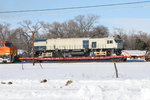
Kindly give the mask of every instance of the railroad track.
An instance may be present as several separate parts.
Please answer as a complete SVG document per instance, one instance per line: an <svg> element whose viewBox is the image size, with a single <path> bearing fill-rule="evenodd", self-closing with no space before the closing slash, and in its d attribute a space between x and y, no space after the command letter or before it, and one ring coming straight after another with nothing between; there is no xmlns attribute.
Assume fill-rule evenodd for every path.
<svg viewBox="0 0 150 100"><path fill-rule="evenodd" d="M150 61L140 60L128 60L123 62L121 61L117 61L105 60L101 61L103 60L95 60L89 61L90 60L86 61L49 61L37 62L34 63L92 63L96 62L101 63L109 63L107 62L116 63L128 63L141 62L141 63L150 62ZM26 62L22 62L8 63L0 63L1 64L22 64L23 63L23 64L27 63L31 63L32 65L32 62L27 62L26 60Z"/></svg>

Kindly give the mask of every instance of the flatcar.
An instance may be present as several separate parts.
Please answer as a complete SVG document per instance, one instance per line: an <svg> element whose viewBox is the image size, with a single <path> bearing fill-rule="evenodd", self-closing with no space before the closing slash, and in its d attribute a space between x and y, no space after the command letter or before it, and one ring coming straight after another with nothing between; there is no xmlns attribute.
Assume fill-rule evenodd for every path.
<svg viewBox="0 0 150 100"><path fill-rule="evenodd" d="M114 37L108 37L104 38L61 38L51 39L39 40L35 40L34 43L35 56L38 57L80 57L97 56L105 56L120 55L123 48L123 44L121 39Z"/></svg>

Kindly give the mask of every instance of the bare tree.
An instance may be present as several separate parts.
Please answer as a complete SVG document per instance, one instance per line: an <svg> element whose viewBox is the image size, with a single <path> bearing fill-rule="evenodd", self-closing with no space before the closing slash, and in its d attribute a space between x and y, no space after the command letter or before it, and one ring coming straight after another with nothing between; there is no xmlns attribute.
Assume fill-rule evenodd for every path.
<svg viewBox="0 0 150 100"><path fill-rule="evenodd" d="M21 35L22 37L25 41L24 42L26 49L24 50L27 50L28 54L27 56L30 56L31 55L32 45L31 46L32 42L32 35L31 34L35 33L35 38L38 38L39 31L41 27L39 22L38 22L34 24L31 23L33 22L26 20L25 21L18 23L21 25L23 32Z"/></svg>
<svg viewBox="0 0 150 100"><path fill-rule="evenodd" d="M147 33L142 31L138 31L137 33L139 37L142 41L147 42L148 40L148 34Z"/></svg>
<svg viewBox="0 0 150 100"><path fill-rule="evenodd" d="M53 38L63 38L64 36L64 31L61 23L55 22L52 24L51 25L51 30L50 31Z"/></svg>
<svg viewBox="0 0 150 100"><path fill-rule="evenodd" d="M64 36L64 31L61 23L55 22L51 24L42 22L40 23L42 27L42 31L46 33L47 34L47 38L63 38Z"/></svg>
<svg viewBox="0 0 150 100"><path fill-rule="evenodd" d="M71 20L70 20L67 22L62 23L62 26L64 30L65 35L64 33L65 36L63 37L69 38L73 38L80 37L80 31L78 25L75 21Z"/></svg>
<svg viewBox="0 0 150 100"><path fill-rule="evenodd" d="M120 28L114 28L114 36L118 36L122 39L123 43L123 48L126 49L133 49L130 47L133 47L129 45L132 45L130 40L129 42L129 38L131 38L127 36L127 32L124 30Z"/></svg>
<svg viewBox="0 0 150 100"><path fill-rule="evenodd" d="M97 21L99 17L95 15L90 15L86 16L82 15L78 15L80 16L75 17L75 21L77 22L80 29L80 31L83 37L88 36L87 34L90 30L91 32L91 28L92 29L94 25Z"/></svg>
<svg viewBox="0 0 150 100"><path fill-rule="evenodd" d="M10 36L10 25L6 23L2 24L0 24L0 41L8 41L8 37Z"/></svg>
<svg viewBox="0 0 150 100"><path fill-rule="evenodd" d="M26 42L22 40L24 40L21 35L22 34L24 33L22 28L18 28L11 30L11 35L9 37L9 41L10 41L19 49L24 49L25 45L24 47L24 42Z"/></svg>
<svg viewBox="0 0 150 100"><path fill-rule="evenodd" d="M94 26L94 25L96 22L98 18L98 16L93 15L83 16L85 15L80 15L76 17L75 18L74 20L70 20L62 23L57 22L51 23L53 24L41 22L41 24L43 32L47 34L47 38L68 38L73 37L71 38L82 37L90 37L90 34L92 34ZM101 30L102 33L102 31L104 32L106 31L106 27L101 27L101 29L105 29L105 31Z"/></svg>
<svg viewBox="0 0 150 100"><path fill-rule="evenodd" d="M108 28L104 26L100 25L102 26L98 26L94 27L93 32L90 33L90 37L98 38L99 37L100 38L109 36Z"/></svg>

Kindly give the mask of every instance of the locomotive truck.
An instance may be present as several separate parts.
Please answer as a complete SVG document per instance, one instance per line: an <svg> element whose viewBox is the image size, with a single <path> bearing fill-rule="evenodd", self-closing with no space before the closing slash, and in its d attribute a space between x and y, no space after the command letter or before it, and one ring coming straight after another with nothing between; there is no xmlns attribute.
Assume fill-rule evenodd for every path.
<svg viewBox="0 0 150 100"><path fill-rule="evenodd" d="M108 37L104 38L59 38L53 39L39 40L35 40L34 43L35 56L38 57L46 58L47 57L86 57L101 56L105 56L120 55L121 53L122 48L123 50L123 45L122 40L115 37Z"/></svg>

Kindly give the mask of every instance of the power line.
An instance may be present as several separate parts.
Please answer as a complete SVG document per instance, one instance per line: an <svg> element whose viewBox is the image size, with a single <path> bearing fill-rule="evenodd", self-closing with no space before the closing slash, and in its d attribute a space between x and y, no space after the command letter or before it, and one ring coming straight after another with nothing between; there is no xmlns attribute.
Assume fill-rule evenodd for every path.
<svg viewBox="0 0 150 100"><path fill-rule="evenodd" d="M36 14L25 15L21 15L17 16L19 15L15 16L11 16L5 17L7 16L4 17L0 17L1 18L2 18L2 20L6 18L7 18L8 21L8 18L16 18L25 17L29 17L33 16L31 17L35 16L39 16L40 14L40 16L51 15L56 15L67 14L67 15L81 13L82 12L86 12L84 11L88 12L91 10L85 10L83 11L78 11L64 12L50 13ZM150 7L150 6L136 6L134 7L127 7L119 8L105 9L105 12L108 12L116 10L122 10L131 9L135 9L146 8ZM104 10L99 10L99 12L100 12ZM92 10L92 12L96 12L94 11Z"/></svg>
<svg viewBox="0 0 150 100"><path fill-rule="evenodd" d="M10 11L6 11L0 12L1 13L17 13L30 12L35 12L48 11L61 10L66 10L77 9L90 8L103 7L117 6L122 5L126 5L139 4L146 3L150 3L150 1L138 1L140 2L136 1L138 2L130 2L120 3L110 4L100 5L86 6L81 6L75 7L61 8L48 9L44 9L32 10L22 10Z"/></svg>

